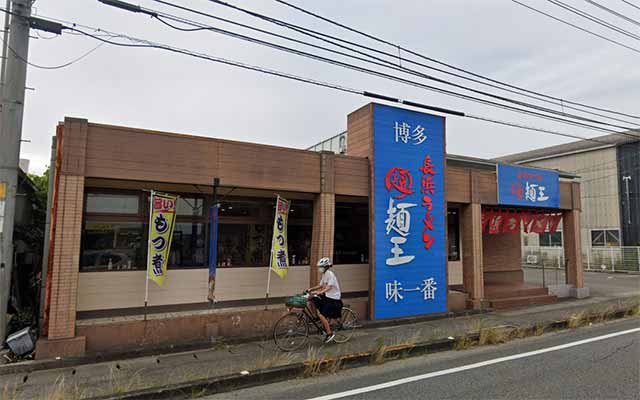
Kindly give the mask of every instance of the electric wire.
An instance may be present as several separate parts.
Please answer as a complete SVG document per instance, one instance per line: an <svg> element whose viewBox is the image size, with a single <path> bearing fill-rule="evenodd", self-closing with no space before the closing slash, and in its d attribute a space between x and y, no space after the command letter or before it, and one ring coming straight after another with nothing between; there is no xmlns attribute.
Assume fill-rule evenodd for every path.
<svg viewBox="0 0 640 400"><path fill-rule="evenodd" d="M424 77L425 75L419 72L401 66L397 66L395 62L383 59L325 38L330 37L345 43L349 43L368 50L391 57L395 59L396 55L328 35L321 33L316 34L310 32L317 32L283 22L287 28L333 45L365 56L382 62L392 66L396 69L418 76ZM559 106L617 121L630 124L635 124L635 122L625 120L571 106L544 98L540 98L514 90L478 80L444 70L409 59L405 59L407 62L473 82L534 99L538 101L544 101ZM272 32L261 29L190 8L160 0L152 0L159 3L204 16L265 34L308 46L336 53L335 50L316 45ZM188 29L176 27L175 28L182 31L193 31L206 30L206 28L200 28ZM564 111L561 113L555 112L561 115L565 115ZM281 21L276 22L270 21L279 25ZM354 58L351 54L346 56ZM358 59L367 62L371 61ZM339 52L336 54L346 54Z"/></svg>
<svg viewBox="0 0 640 400"><path fill-rule="evenodd" d="M547 0L547 1L572 13L582 17L616 32L632 38L636 40L640 40L640 36L626 30L618 27L600 18L594 16L575 7L569 5L558 0Z"/></svg>
<svg viewBox="0 0 640 400"><path fill-rule="evenodd" d="M372 98L383 99L389 101L407 105L411 107L417 107L457 116L466 117L465 113L458 111L443 109L439 107L429 106L414 102L394 98L365 91L361 91L344 86L303 77L275 70L218 57L153 42L147 40L134 38L130 36L119 34L114 34L120 37L136 43L124 43L115 41L97 36L74 27L66 28L92 38L112 45L125 47L138 48L153 48L194 57L213 62L224 64L292 80L319 86ZM583 140L587 140L599 143L607 143L600 140L566 133L489 119L487 118L485 121L508 126L522 128L526 127L526 129L565 137ZM477 115L469 118L479 119ZM101 31L113 34L115 33L102 30Z"/></svg>
<svg viewBox="0 0 640 400"><path fill-rule="evenodd" d="M154 48L164 50L210 61L224 64L305 83L368 97L375 98L419 108L428 109L447 114L466 117L465 113L458 111L444 109L439 107L429 106L419 103L394 98L365 91L361 91L341 85L333 84L262 67L213 56L153 42L114 32L52 17L43 17L51 20L72 25L63 27L66 33L77 33L111 45L134 48ZM601 140L555 131L526 126L526 129L555 135L606 144ZM488 122L522 128L524 125L503 122L495 120L486 119ZM112 38L122 38L136 43L125 43L113 41ZM93 30L95 34L85 32L77 27ZM110 39L105 39L102 35L108 35Z"/></svg>
<svg viewBox="0 0 640 400"><path fill-rule="evenodd" d="M460 72L501 85L526 92L535 95L544 97L555 100L563 104L567 103L614 114L640 119L640 116L624 113L618 111L597 107L552 96L511 84L482 75L473 72L425 55L376 36L367 33L305 9L283 0L274 0L277 2L293 9L349 31L387 45L423 59L432 62L439 64ZM209 0L209 1L247 13L257 14L225 2L220 0Z"/></svg>
<svg viewBox="0 0 640 400"><path fill-rule="evenodd" d="M598 3L592 0L585 0L586 2L595 6L601 9L627 21L635 25L640 26L640 22L631 18L612 9Z"/></svg>
<svg viewBox="0 0 640 400"><path fill-rule="evenodd" d="M544 15L557 21L570 26L574 28L602 39L640 54L640 50L636 48L629 46L618 41L599 34L595 32L586 29L567 21L562 19L523 3L517 0L510 0L513 2L531 10L537 13Z"/></svg>
<svg viewBox="0 0 640 400"><path fill-rule="evenodd" d="M565 119L538 113L516 107L509 106L479 98L458 93L440 88L419 83L355 65L320 56L319 55L280 45L230 31L206 25L190 20L148 9L148 11L157 14L156 18L166 25L182 31L186 28L177 27L163 20L160 16L194 26L198 26L197 30L207 30L212 31L283 51L324 62L365 73L397 81L403 83L461 98L507 109L511 111L520 112L575 125L597 129L607 132L618 132L613 130L601 128L594 125L579 123ZM451 85L487 96L497 98L504 101L509 101L542 111L558 114L553 110L537 106L530 106L524 103L468 88L453 84ZM329 49L320 46L320 48L332 52L385 67L398 70L398 67L377 63L355 56ZM633 128L597 121L570 114L560 114L569 117L606 125L613 126L632 131ZM430 77L417 71L412 71L420 76L440 82L439 78ZM310 46L319 47L314 45Z"/></svg>
<svg viewBox="0 0 640 400"><path fill-rule="evenodd" d="M314 38L365 56L380 62L375 62L332 49L296 39L223 18L191 8L167 2L163 0L152 0L159 3L204 16L282 39L314 48L330 52L368 63L381 66L455 87L516 104L559 115L607 125L629 130L634 129L627 126L623 126L595 120L576 115L558 111L537 105L507 98L490 93L474 89L425 74L419 71L400 66L395 63L324 38L313 33L309 33L302 28L289 24L291 29ZM170 14L162 13L156 10L141 7L141 9L152 15L163 23L175 29L182 31L212 30L223 34L227 32L214 27ZM550 101L514 91L456 74L450 73L455 76L506 91L558 105L555 101ZM636 123L581 109L567 105L563 105L564 107L622 122L632 124ZM169 18L175 21L201 27L191 29L181 28L168 23L158 16ZM395 55L364 46L359 46L394 58ZM449 72L423 64L414 62L416 64L445 73Z"/></svg>
<svg viewBox="0 0 640 400"><path fill-rule="evenodd" d="M634 4L629 1L625 0L620 0L627 4L639 10L640 10L640 6L638 6Z"/></svg>
<svg viewBox="0 0 640 400"><path fill-rule="evenodd" d="M55 70L65 68L74 64L80 61L85 58L104 45L106 43L101 43L97 45L81 55L74 59L68 62L59 65L51 66L40 65L29 61L25 59L21 56L7 43L6 45L9 50L15 57L24 62L28 65L35 68L47 70ZM0 43L5 41L0 37Z"/></svg>

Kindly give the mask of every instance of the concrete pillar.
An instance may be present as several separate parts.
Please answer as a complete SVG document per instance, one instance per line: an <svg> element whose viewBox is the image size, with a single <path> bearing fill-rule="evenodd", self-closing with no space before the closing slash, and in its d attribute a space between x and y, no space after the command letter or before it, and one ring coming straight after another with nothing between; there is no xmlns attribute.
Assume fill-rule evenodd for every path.
<svg viewBox="0 0 640 400"><path fill-rule="evenodd" d="M334 250L335 212L335 172L334 168L335 160L335 153L322 151L320 155L321 169L320 167L321 191L314 200L313 222L310 265L310 277L309 275L310 286L315 286L319 279L316 265L319 259L323 257L329 257L333 260Z"/></svg>
<svg viewBox="0 0 640 400"><path fill-rule="evenodd" d="M482 224L481 213L481 205L478 203L473 203L461 207L461 233L462 246L464 250L462 259L463 267L463 285L466 291L469 295L470 306L477 309L481 307L481 303L484 297L484 279L483 256Z"/></svg>

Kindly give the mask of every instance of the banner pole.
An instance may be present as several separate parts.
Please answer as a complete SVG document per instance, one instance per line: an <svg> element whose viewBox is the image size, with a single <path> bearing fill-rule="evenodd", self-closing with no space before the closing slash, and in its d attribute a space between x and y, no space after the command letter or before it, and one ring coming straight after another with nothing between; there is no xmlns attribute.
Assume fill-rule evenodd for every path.
<svg viewBox="0 0 640 400"><path fill-rule="evenodd" d="M265 310L269 309L268 308L268 303L270 287L271 273L271 266L268 266L267 270L268 272L267 287L265 299Z"/></svg>
<svg viewBox="0 0 640 400"><path fill-rule="evenodd" d="M144 320L147 320L148 293L149 287L149 266L150 254L149 250L151 242L151 229L153 210L153 203L154 191L152 190L150 195L149 210L149 225L148 227L149 231L148 235L147 252L146 269L145 278L146 276L145 283L145 288L144 309Z"/></svg>
<svg viewBox="0 0 640 400"><path fill-rule="evenodd" d="M269 264L267 270L268 277L267 280L267 286L265 298L265 310L269 309L268 308L268 302L270 287L271 273L271 269L274 253L274 235L272 232L272 243L270 255ZM278 208L277 210L280 195L276 195L276 207L274 213L274 226L275 224L275 219L277 218Z"/></svg>

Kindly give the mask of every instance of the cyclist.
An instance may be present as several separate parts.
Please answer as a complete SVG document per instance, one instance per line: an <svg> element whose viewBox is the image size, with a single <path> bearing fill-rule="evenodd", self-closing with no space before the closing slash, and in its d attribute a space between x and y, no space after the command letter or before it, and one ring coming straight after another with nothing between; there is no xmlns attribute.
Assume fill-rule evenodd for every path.
<svg viewBox="0 0 640 400"><path fill-rule="evenodd" d="M308 293L317 295L312 297L309 303L310 308L313 314L318 316L326 332L325 343L329 343L334 339L335 335L329 323L328 319L336 319L341 318L341 313L343 305L341 298L341 293L339 284L335 274L331 269L332 263L328 256L319 260L317 265L322 276L319 285L308 289Z"/></svg>

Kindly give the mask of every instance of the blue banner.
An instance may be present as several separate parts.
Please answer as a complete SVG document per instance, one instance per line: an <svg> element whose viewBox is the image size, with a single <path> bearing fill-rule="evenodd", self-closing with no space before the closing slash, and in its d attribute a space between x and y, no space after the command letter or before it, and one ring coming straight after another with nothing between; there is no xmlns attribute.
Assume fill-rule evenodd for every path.
<svg viewBox="0 0 640 400"><path fill-rule="evenodd" d="M447 304L445 216L446 211L444 180L444 134L445 118L384 105L374 104L374 183L375 277L374 319L379 319L447 312Z"/></svg>
<svg viewBox="0 0 640 400"><path fill-rule="evenodd" d="M559 182L559 174L554 171L510 165L498 164L496 168L497 178L498 203L504 205L512 205L534 207L559 208L560 203Z"/></svg>

